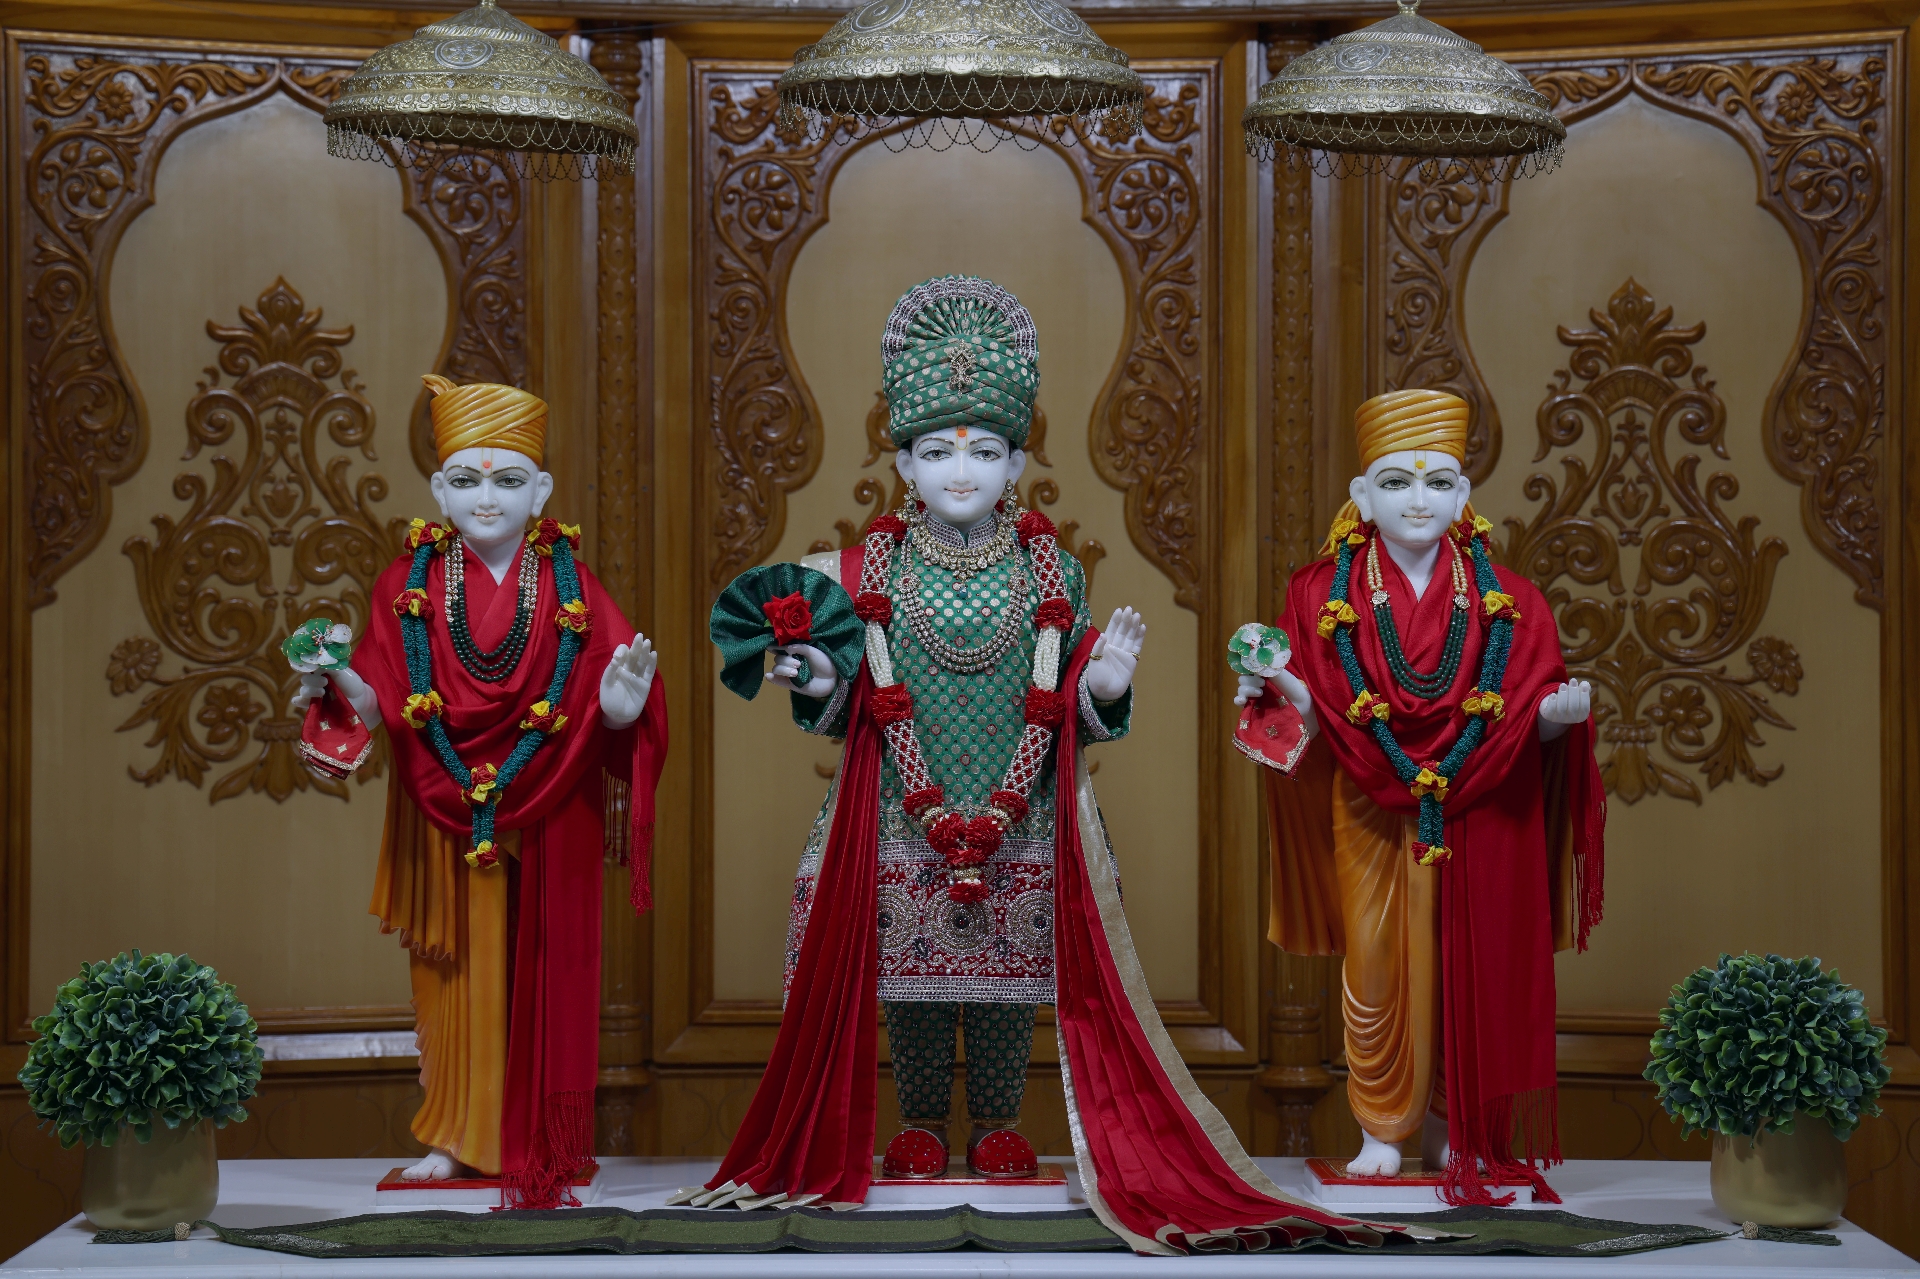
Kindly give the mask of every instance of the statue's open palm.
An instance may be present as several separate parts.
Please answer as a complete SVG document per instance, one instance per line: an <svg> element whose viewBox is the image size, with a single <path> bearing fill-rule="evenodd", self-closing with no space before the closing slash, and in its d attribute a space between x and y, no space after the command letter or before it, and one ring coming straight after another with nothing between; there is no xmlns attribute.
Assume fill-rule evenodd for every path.
<svg viewBox="0 0 1920 1279"><path fill-rule="evenodd" d="M1113 613L1108 627L1095 644L1086 671L1086 684L1093 697L1102 702L1116 701L1131 687L1146 631L1146 625L1140 614L1130 607L1122 607Z"/></svg>
<svg viewBox="0 0 1920 1279"><path fill-rule="evenodd" d="M658 656L649 640L641 633L636 632L630 645L621 645L616 649L603 674L600 685L600 699L603 724L610 729L622 729L638 720L646 704L658 662Z"/></svg>

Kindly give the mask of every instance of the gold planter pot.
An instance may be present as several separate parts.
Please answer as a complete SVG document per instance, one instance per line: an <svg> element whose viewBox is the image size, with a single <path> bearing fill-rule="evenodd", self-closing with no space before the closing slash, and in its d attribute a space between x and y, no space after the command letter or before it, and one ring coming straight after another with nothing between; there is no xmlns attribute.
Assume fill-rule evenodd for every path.
<svg viewBox="0 0 1920 1279"><path fill-rule="evenodd" d="M122 1127L112 1146L94 1145L85 1150L81 1205L89 1222L101 1229L156 1230L202 1219L212 1212L218 1198L219 1178L213 1125L205 1121L173 1130L155 1121L149 1142L141 1143L129 1128Z"/></svg>
<svg viewBox="0 0 1920 1279"><path fill-rule="evenodd" d="M1825 1226L1840 1216L1845 1208L1849 1185L1843 1145L1824 1119L1797 1114L1792 1135L1766 1130L1751 1138L1718 1134L1712 1136L1711 1189L1715 1205L1736 1223L1752 1222L1777 1227L1806 1228Z"/></svg>

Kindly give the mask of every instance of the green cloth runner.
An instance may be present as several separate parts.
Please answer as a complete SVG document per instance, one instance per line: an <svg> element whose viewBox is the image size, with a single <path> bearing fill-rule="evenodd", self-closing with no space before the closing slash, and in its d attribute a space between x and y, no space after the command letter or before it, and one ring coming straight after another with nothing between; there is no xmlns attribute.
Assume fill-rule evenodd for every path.
<svg viewBox="0 0 1920 1279"><path fill-rule="evenodd" d="M789 1248L826 1253L930 1252L972 1246L1008 1253L1119 1250L1126 1246L1086 1209L1001 1213L961 1205L942 1209L839 1213L807 1208L767 1213L678 1208L637 1211L615 1207L475 1213L432 1211L367 1215L281 1227L230 1228L205 1219L196 1223L230 1244L314 1257L473 1256L581 1253L757 1253ZM1685 1224L1645 1224L1588 1218L1562 1211L1462 1208L1439 1213L1368 1216L1372 1220L1441 1227L1458 1238L1386 1250L1319 1242L1306 1248L1397 1255L1516 1253L1543 1256L1617 1255L1724 1238L1730 1233ZM95 1243L172 1242L173 1230L148 1232L100 1231ZM1786 1242L1838 1244L1835 1236L1767 1229L1761 1237Z"/></svg>

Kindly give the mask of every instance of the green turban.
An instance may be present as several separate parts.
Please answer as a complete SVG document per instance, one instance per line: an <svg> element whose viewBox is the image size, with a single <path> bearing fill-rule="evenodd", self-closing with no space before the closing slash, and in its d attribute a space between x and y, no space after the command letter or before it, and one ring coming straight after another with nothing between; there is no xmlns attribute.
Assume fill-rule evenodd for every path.
<svg viewBox="0 0 1920 1279"><path fill-rule="evenodd" d="M920 435L958 426L976 426L1005 437L1015 448L1025 447L1038 386L1037 335L1031 316L1009 292L981 278L950 274L921 283L902 297L890 314L883 339L884 387L890 410L889 436L901 448Z"/></svg>

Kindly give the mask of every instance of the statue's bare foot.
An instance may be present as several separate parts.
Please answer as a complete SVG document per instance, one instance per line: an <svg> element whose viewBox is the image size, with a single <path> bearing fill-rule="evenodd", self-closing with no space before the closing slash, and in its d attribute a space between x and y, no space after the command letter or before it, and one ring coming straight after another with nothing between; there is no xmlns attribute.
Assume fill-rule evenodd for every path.
<svg viewBox="0 0 1920 1279"><path fill-rule="evenodd" d="M1436 1174L1443 1172L1446 1167L1449 1157L1448 1124L1445 1118L1430 1113L1424 1119L1421 1143L1422 1164L1426 1172Z"/></svg>
<svg viewBox="0 0 1920 1279"><path fill-rule="evenodd" d="M401 1179L408 1181L435 1181L455 1179L465 1170L447 1151L435 1148L425 1158L402 1170Z"/></svg>
<svg viewBox="0 0 1920 1279"><path fill-rule="evenodd" d="M1363 1148L1359 1155L1348 1162L1346 1170L1348 1176L1361 1177L1393 1177L1398 1175L1402 1161L1401 1153L1397 1145L1381 1141L1363 1130Z"/></svg>

